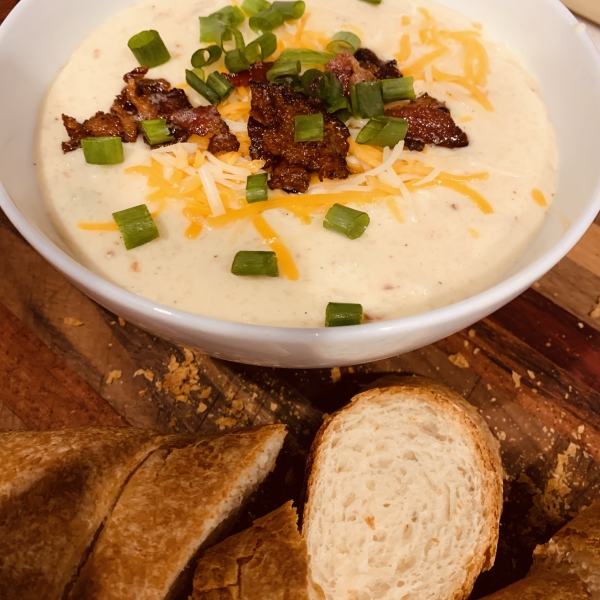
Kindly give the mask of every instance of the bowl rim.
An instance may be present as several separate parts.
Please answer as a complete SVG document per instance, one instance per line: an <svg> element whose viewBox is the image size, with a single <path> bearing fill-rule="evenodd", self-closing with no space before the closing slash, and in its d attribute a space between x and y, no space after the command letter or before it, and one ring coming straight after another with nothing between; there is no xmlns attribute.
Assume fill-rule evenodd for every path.
<svg viewBox="0 0 600 600"><path fill-rule="evenodd" d="M187 331L249 341L256 341L308 343L318 338L348 343L366 338L377 337L378 333L402 334L453 322L461 323L468 319L471 313L489 313L500 303L511 300L550 270L568 253L583 236L600 211L600 179L585 209L553 247L533 262L508 278L479 293L458 302L419 314L388 320L365 323L358 327L340 327L336 328L316 327L308 328L250 324L213 318L173 308L144 298L126 290L90 270L70 256L29 223L13 202L0 180L0 207L18 231L41 256L76 285L90 291L96 301L102 304L103 299L110 299L110 304L122 307L125 313L139 314L141 320L150 319L165 327L184 326ZM37 0L21 0L0 26L0 47L13 22ZM571 26L576 25L579 20L558 0L541 0ZM581 31L580 41L600 73L600 54L588 34Z"/></svg>

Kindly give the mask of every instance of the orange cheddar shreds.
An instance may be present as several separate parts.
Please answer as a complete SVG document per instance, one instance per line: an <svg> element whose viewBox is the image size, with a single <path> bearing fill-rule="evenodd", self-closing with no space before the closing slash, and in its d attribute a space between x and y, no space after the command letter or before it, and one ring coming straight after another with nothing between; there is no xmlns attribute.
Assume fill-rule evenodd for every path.
<svg viewBox="0 0 600 600"><path fill-rule="evenodd" d="M543 193L538 189L533 189L531 193L532 197L536 203L540 206L545 207L548 205L547 201Z"/></svg>
<svg viewBox="0 0 600 600"><path fill-rule="evenodd" d="M289 250L281 240L279 236L266 220L262 214L257 216L252 220L255 228L272 250L276 253L279 267L283 275L288 279L294 281L299 280L299 273L294 260Z"/></svg>

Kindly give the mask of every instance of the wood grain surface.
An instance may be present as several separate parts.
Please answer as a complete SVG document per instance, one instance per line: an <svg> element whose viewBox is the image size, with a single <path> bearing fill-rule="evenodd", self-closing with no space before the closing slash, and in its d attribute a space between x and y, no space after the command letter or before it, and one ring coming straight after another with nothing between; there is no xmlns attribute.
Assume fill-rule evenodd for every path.
<svg viewBox="0 0 600 600"><path fill-rule="evenodd" d="M501 445L506 476L505 505L497 565L479 579L473 599L504 586L527 572L534 544L547 541L550 535L597 496L600 485L600 319L589 316L600 295L600 218L568 256L521 297L472 327L435 344L395 358L352 367L311 371L258 368L213 359L199 352L180 348L127 324L85 297L30 248L0 211L0 428L37 430L85 425L115 425L151 428L166 432L210 433L247 425L282 422L289 425L290 435L278 467L247 512L239 527L290 498L300 501L305 456L324 415L344 405L363 386L385 373L414 373L435 378L453 388L481 411ZM14 7L15 0L0 0L0 20Z"/></svg>

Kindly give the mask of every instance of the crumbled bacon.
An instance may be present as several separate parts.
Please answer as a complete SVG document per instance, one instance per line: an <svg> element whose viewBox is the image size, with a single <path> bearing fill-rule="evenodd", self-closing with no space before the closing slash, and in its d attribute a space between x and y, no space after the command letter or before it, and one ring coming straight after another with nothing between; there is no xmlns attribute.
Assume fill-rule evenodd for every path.
<svg viewBox="0 0 600 600"><path fill-rule="evenodd" d="M252 98L251 103L251 114L248 126L248 133L252 143L250 150L253 158L265 160L267 165L273 167L273 172L269 182L271 189L280 188L290 192L305 192L308 188L311 172L317 172L320 179L345 179L349 174L345 159L349 149L348 139L349 132L346 126L333 115L327 112L320 100L292 90L288 85L267 85L251 81ZM324 122L324 136L322 141L294 142L295 117L299 115L318 114L323 114Z"/></svg>
<svg viewBox="0 0 600 600"><path fill-rule="evenodd" d="M254 81L266 84L268 83L267 77L266 75L268 70L273 66L274 62L263 62L257 61L250 66L250 69L242 71L238 73L223 73L222 76L227 79L230 83L236 87L247 86L249 85L250 81Z"/></svg>
<svg viewBox="0 0 600 600"><path fill-rule="evenodd" d="M355 52L354 57L359 63L360 67L372 73L377 80L402 78L402 73L397 69L397 60L383 61L372 51L366 48L360 48Z"/></svg>
<svg viewBox="0 0 600 600"><path fill-rule="evenodd" d="M409 126L405 141L405 147L411 150L422 151L425 144L430 144L450 148L458 148L468 146L469 141L466 133L456 125L445 103L441 102L427 94L423 94L413 102L402 107L387 109L385 114L389 116L407 119Z"/></svg>
<svg viewBox="0 0 600 600"><path fill-rule="evenodd" d="M177 88L172 88L169 82L163 79L145 79L148 68L139 67L123 76L126 86L113 102L110 113L99 112L81 124L71 117L63 114L63 122L71 141L62 143L63 152L68 152L80 147L81 139L86 137L119 136L125 142L135 142L141 129L140 121L161 118L165 118L170 126L177 141L185 141L194 133L211 138L209 149L212 152L239 150L239 143L213 106L193 108L184 91Z"/></svg>
<svg viewBox="0 0 600 600"><path fill-rule="evenodd" d="M239 143L235 135L231 133L227 125L222 119L216 107L210 105L180 110L174 113L169 116L169 121L174 127L174 134L177 140L183 140L188 139L190 135L194 134L205 137L210 137L210 142L207 150L212 153L221 152L237 151L239 148Z"/></svg>
<svg viewBox="0 0 600 600"><path fill-rule="evenodd" d="M326 63L325 68L333 73L340 81L344 88L344 93L349 96L350 86L360 82L399 78L403 76L397 68L395 60L385 62L379 59L375 53L366 48L359 48L354 55L347 53L341 53Z"/></svg>

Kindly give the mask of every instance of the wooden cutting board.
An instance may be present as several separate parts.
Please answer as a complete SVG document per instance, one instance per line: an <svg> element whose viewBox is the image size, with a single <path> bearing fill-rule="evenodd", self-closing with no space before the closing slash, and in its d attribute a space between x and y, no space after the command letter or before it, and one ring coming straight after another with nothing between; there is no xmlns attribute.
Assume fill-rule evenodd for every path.
<svg viewBox="0 0 600 600"><path fill-rule="evenodd" d="M490 317L457 334L425 348L398 357L348 368L306 371L260 368L230 363L181 348L143 332L96 305L61 276L26 243L0 211L0 428L37 430L85 425L115 425L151 428L166 432L212 433L241 426L280 422L288 424L291 433L278 468L240 523L240 527L290 498L300 501L305 456L324 415L344 405L364 385L386 373L416 373L434 378L455 389L482 412L501 445L507 478L500 550L495 569L480 578L473 599L504 586L527 572L534 544L546 541L551 534L599 494L600 481L600 319L591 316L600 294L600 218L566 259L527 292ZM4 18L16 0L0 0L0 18Z"/></svg>

